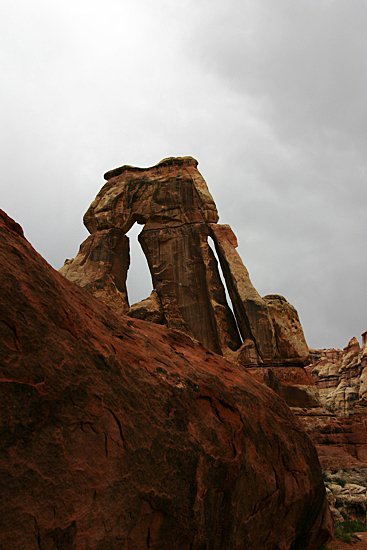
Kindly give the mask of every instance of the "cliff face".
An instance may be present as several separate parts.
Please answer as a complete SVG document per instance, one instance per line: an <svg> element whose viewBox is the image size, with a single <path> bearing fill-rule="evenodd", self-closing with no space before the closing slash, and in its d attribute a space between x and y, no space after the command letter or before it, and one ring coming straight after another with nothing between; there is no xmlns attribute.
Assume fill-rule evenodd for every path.
<svg viewBox="0 0 367 550"><path fill-rule="evenodd" d="M362 349L356 338L352 338L348 344L343 350L335 349L311 350L311 358L313 362L306 368L313 378L320 396L321 407L303 413L303 420L307 429L318 448L318 453L324 469L348 469L362 470L367 469L367 443L366 414L367 396L365 384L367 369L367 333L362 334Z"/></svg>
<svg viewBox="0 0 367 550"><path fill-rule="evenodd" d="M314 379L319 392L321 401L324 407L331 412L335 413L339 416L348 416L353 413L360 412L364 412L367 405L367 331L362 334L362 349L354 336L343 350L330 349L318 350L311 350L311 364L307 368Z"/></svg>
<svg viewBox="0 0 367 550"><path fill-rule="evenodd" d="M163 160L155 166L146 169L124 166L105 174L107 181L84 216L84 222L91 235L82 245L75 260L67 260L60 272L104 301L115 310L133 317L150 320L181 331L199 341L210 350L253 370L254 376L267 383L290 403L295 400L305 404L313 404L316 399L311 380L302 368L309 363L309 353L297 312L282 296L272 295L261 297L252 284L248 272L237 251L237 240L229 225L219 225L216 206L204 180L197 169L197 161L191 157L178 157ZM139 240L148 262L154 289L152 296L130 308L126 292L126 279L129 262L129 247L126 233L134 223L144 225ZM233 312L227 301L226 289L232 302ZM103 260L100 251L103 247L107 242ZM221 277L216 255L219 260L224 281Z"/></svg>
<svg viewBox="0 0 367 550"><path fill-rule="evenodd" d="M313 549L324 544L332 529L319 463L313 445L285 403L241 368L199 345L182 332L114 313L109 307L53 270L32 248L23 236L21 228L0 211L0 389L1 393L0 516L0 547L17 550L46 548L81 549L142 549L151 548L186 550L234 548L244 550ZM109 255L123 240L108 237L109 249L94 253L94 245L111 229L99 228L90 248L89 261L107 257L109 281L114 281L117 276Z"/></svg>

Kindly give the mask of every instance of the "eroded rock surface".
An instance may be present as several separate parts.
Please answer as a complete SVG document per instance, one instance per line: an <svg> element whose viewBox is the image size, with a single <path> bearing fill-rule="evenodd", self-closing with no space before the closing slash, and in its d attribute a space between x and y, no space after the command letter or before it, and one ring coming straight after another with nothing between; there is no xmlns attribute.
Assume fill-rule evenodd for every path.
<svg viewBox="0 0 367 550"><path fill-rule="evenodd" d="M335 519L339 522L344 522L345 519L359 521L365 524L366 520L367 506L367 488L366 471L356 472L350 469L336 471L326 470L323 475L327 493L330 508Z"/></svg>
<svg viewBox="0 0 367 550"><path fill-rule="evenodd" d="M307 369L312 375L318 388L322 404L328 411L336 413L339 416L347 416L356 412L361 412L367 405L367 332L362 334L362 349L354 336L343 350L330 349L318 350L311 350L311 357L312 363Z"/></svg>
<svg viewBox="0 0 367 550"><path fill-rule="evenodd" d="M234 310L239 329L243 340L249 339L253 341L260 363L273 363L280 359L277 351L274 330L266 303L258 293L252 284L248 273L237 251L237 240L229 225L211 224L211 230L222 269Z"/></svg>
<svg viewBox="0 0 367 550"><path fill-rule="evenodd" d="M307 364L309 357L309 350L304 337L297 311L283 296L273 294L264 296L264 301L266 302L274 330L277 348L282 364L301 365Z"/></svg>
<svg viewBox="0 0 367 550"><path fill-rule="evenodd" d="M112 228L99 231L89 236L82 244L76 258L72 260L66 260L60 271L65 277L87 290L114 310L121 313L127 312L129 308L126 287L126 279L130 261L129 246L129 240L119 228Z"/></svg>
<svg viewBox="0 0 367 550"><path fill-rule="evenodd" d="M128 312L130 317L140 319L159 324L163 324L164 319L162 305L158 297L156 290L153 290L149 297L135 304L129 308Z"/></svg>
<svg viewBox="0 0 367 550"><path fill-rule="evenodd" d="M353 469L357 472L367 468L367 432L366 428L367 420L365 415L361 414L354 414L347 417L341 417L320 408L318 409L306 409L303 411L295 411L316 446L321 464L324 470L329 469L337 470L344 469Z"/></svg>
<svg viewBox="0 0 367 550"><path fill-rule="evenodd" d="M117 314L85 290L73 284L51 268L32 248L22 234L21 228L0 211L0 389L1 393L0 516L0 548L16 550L50 548L103 550L107 549L218 550L228 549L249 550L299 549L312 550L326 542L332 528L320 467L313 445L283 400L234 364L209 351L181 332Z"/></svg>

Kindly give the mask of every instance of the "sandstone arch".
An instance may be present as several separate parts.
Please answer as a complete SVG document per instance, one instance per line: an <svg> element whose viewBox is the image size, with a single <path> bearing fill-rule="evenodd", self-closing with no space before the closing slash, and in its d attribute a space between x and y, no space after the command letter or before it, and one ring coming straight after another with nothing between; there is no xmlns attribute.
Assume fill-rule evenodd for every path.
<svg viewBox="0 0 367 550"><path fill-rule="evenodd" d="M308 361L308 350L297 314L292 306L282 308L279 319L279 308L276 301L261 297L252 284L248 272L237 251L237 240L230 226L218 224L218 213L213 199L203 178L197 168L197 161L191 157L166 158L151 168L138 168L126 165L106 173L106 182L84 216L84 222L91 234L74 260L68 261L60 271L68 278L89 290L119 312L157 322L187 333L214 352L247 365L305 365ZM135 222L144 225L139 240L148 262L154 289L151 296L130 308L123 283L129 266L129 242L126 234ZM212 237L234 310L234 316L227 302L224 285L221 280L216 259L208 243L208 237ZM106 246L103 263L92 247L102 248L104 242ZM117 238L119 244L111 247L112 240Z"/></svg>

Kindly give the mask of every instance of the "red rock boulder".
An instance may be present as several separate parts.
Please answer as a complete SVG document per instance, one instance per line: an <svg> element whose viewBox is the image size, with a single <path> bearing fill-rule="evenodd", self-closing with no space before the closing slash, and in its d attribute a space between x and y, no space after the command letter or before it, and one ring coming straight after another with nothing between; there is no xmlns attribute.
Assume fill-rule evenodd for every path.
<svg viewBox="0 0 367 550"><path fill-rule="evenodd" d="M288 407L273 392L231 363L194 342L188 336L162 326L115 314L109 307L53 270L32 248L23 236L19 226L2 213L0 219L0 388L1 393L0 516L0 548L16 550L62 549L91 550L140 550L151 548L166 550L260 550L315 549L327 540L332 529L319 462L313 445Z"/></svg>

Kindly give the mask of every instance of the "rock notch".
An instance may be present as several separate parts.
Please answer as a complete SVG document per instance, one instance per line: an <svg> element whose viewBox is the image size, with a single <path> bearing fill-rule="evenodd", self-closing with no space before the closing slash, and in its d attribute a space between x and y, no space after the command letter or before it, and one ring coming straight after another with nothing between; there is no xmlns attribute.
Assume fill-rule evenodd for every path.
<svg viewBox="0 0 367 550"><path fill-rule="evenodd" d="M106 182L84 216L84 222L91 235L81 246L79 253L74 260L67 260L60 272L104 301L115 311L159 323L186 333L214 352L248 367L263 367L259 377L265 380L271 379L277 388L286 385L287 376L276 368L292 367L294 371L309 363L309 354L297 312L282 296L272 295L261 297L252 284L248 272L237 251L237 239L229 225L219 225L216 206L204 180L197 168L197 161L191 157L168 158L149 168L123 166L105 174ZM126 234L135 222L144 226L139 239L150 269L154 290L151 297L129 308L126 288L126 279L129 262L129 241ZM304 385L304 373L299 370L299 385ZM227 301L226 289L233 305L233 313ZM291 386L298 385L293 373ZM218 257L224 278L219 274ZM216 254L210 244L211 237Z"/></svg>

